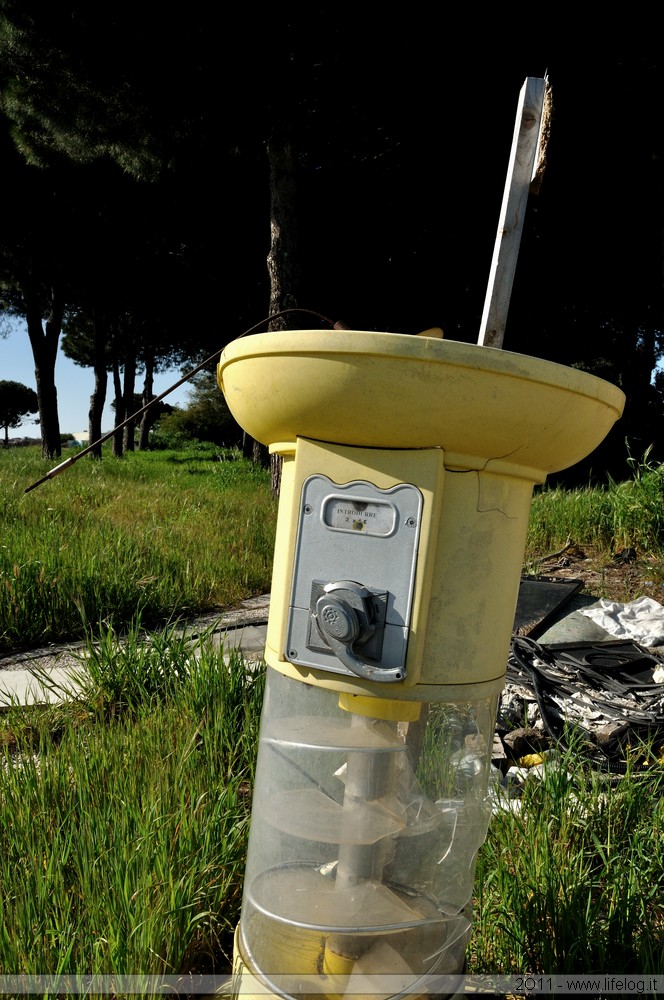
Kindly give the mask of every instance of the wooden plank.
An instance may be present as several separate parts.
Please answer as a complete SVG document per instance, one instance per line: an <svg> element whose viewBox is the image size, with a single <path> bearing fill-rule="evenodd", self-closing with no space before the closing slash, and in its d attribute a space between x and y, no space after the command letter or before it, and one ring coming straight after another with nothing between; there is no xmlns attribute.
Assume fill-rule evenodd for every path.
<svg viewBox="0 0 664 1000"><path fill-rule="evenodd" d="M537 169L545 96L547 85L546 78L528 77L525 81L520 93L507 175L478 341L480 345L498 348L502 346L524 220L530 185Z"/></svg>

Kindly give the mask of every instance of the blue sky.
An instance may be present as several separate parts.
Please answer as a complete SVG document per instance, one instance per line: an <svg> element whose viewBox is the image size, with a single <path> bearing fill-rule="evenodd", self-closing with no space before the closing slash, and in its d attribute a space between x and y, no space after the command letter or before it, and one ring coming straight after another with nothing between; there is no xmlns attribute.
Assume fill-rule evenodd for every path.
<svg viewBox="0 0 664 1000"><path fill-rule="evenodd" d="M59 350L55 370L55 378L58 395L58 404L61 433L76 433L87 429L90 396L94 387L94 378L92 370L75 365ZM33 358L25 323L12 321L10 334L5 338L0 335L0 380L20 382L31 388L36 389ZM155 375L154 394L159 396L183 376L178 369ZM40 437L39 426L34 423L35 415L27 417L19 428L9 430L9 437ZM187 406L189 387L186 383L165 397L164 401L174 405ZM103 432L111 430L114 422L114 413L110 405L110 398L108 394L102 424ZM140 375L137 381L137 391L141 391L142 383Z"/></svg>

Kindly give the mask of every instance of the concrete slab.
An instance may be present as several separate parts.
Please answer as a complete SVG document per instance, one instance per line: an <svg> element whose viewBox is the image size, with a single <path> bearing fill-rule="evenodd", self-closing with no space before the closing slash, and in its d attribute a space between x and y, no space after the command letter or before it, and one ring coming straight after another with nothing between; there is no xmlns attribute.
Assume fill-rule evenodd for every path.
<svg viewBox="0 0 664 1000"><path fill-rule="evenodd" d="M77 686L73 680L71 667L53 667L40 670L38 674L26 669L7 670L0 673L0 708L7 708L13 705L35 705L61 702L69 694L75 698Z"/></svg>
<svg viewBox="0 0 664 1000"><path fill-rule="evenodd" d="M536 640L541 644L549 644L575 642L591 642L606 641L615 638L590 618L581 613L581 609L597 606L599 603L597 598L591 595L579 594L572 598L563 611Z"/></svg>
<svg viewBox="0 0 664 1000"><path fill-rule="evenodd" d="M77 643L58 648L36 650L0 659L0 710L15 705L30 705L56 703L70 695L75 697L77 685L74 678L82 670L81 655L85 649L85 643ZM232 611L204 616L187 626L193 637L206 629L210 630L213 645L230 655L232 650L239 650L248 661L260 661L264 654L270 594L248 599Z"/></svg>
<svg viewBox="0 0 664 1000"><path fill-rule="evenodd" d="M232 650L238 650L248 658L261 658L264 652L266 640L266 625L246 625L225 630L214 634L213 639L213 648L223 648L226 653Z"/></svg>

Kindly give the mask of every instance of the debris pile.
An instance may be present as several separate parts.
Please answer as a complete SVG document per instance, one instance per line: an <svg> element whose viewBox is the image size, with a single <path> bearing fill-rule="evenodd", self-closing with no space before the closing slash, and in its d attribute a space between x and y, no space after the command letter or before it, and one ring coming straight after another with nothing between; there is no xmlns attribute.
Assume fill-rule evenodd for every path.
<svg viewBox="0 0 664 1000"><path fill-rule="evenodd" d="M540 644L528 636L514 636L506 674L506 685L499 704L496 734L498 746L494 748L494 762L504 773L513 764L535 764L541 761L541 754L549 749L567 750L573 733L580 740L581 754L585 763L596 769L618 775L626 772L628 754L633 765L645 767L664 754L664 658L660 653L629 640L548 644Z"/></svg>

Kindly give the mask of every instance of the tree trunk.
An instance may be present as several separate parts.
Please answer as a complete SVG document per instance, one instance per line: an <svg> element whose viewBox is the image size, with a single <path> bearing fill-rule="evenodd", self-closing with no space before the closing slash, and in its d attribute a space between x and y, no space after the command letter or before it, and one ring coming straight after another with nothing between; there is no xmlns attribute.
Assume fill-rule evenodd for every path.
<svg viewBox="0 0 664 1000"><path fill-rule="evenodd" d="M245 431L243 431L241 449L243 457L248 459L253 458L253 449L254 439Z"/></svg>
<svg viewBox="0 0 664 1000"><path fill-rule="evenodd" d="M154 381L154 356L152 352L148 352L145 361L145 374L142 399L142 403L143 407L147 406L154 397L153 389ZM149 432L154 422L154 407L143 413L140 425L139 434L139 442L138 447L140 451L147 450L149 443Z"/></svg>
<svg viewBox="0 0 664 1000"><path fill-rule="evenodd" d="M123 422L125 418L124 402L118 360L114 357L113 364L113 372L115 415L114 425L116 429L113 438L113 445L112 452L115 457L122 457L123 453L123 434L121 429L118 429Z"/></svg>
<svg viewBox="0 0 664 1000"><path fill-rule="evenodd" d="M267 258L267 265L270 282L269 314L272 315L285 309L297 307L297 290L299 282L298 249L298 236L296 216L296 190L293 168L292 146L283 129L276 128L267 146L269 165L270 206L270 246ZM283 330L289 327L285 316L270 321L269 330Z"/></svg>
<svg viewBox="0 0 664 1000"><path fill-rule="evenodd" d="M131 416L135 411L135 402L134 397L135 393L136 371L136 357L134 349L129 349L125 357L124 372L124 389L123 394L125 415ZM124 447L126 451L135 451L134 437L135 433L135 421L130 421L124 429Z"/></svg>
<svg viewBox="0 0 664 1000"><path fill-rule="evenodd" d="M42 457L50 459L59 457L61 453L61 446L55 375L55 367L64 311L64 303L56 290L52 294L48 318L42 327L42 311L32 290L23 288L26 307L26 321L34 359L39 418L41 427Z"/></svg>
<svg viewBox="0 0 664 1000"><path fill-rule="evenodd" d="M102 444L95 444L102 437L102 420L108 381L106 344L107 346L106 325L95 317L94 324L94 391L90 398L90 405L88 419L89 445L95 445L91 452L92 458L101 459L102 455Z"/></svg>
<svg viewBox="0 0 664 1000"><path fill-rule="evenodd" d="M281 480L283 461L282 456L274 454L270 455L270 486L272 496L277 497L280 495Z"/></svg>
<svg viewBox="0 0 664 1000"><path fill-rule="evenodd" d="M270 462L268 447L255 440L252 439L252 459L253 463L267 469Z"/></svg>
<svg viewBox="0 0 664 1000"><path fill-rule="evenodd" d="M296 207L296 187L293 169L292 147L287 128L280 124L275 127L267 148L269 164L270 210L270 246L267 258L267 265L270 282L269 314L273 315L286 309L297 307L297 291L299 283L298 234ZM273 495L278 495L280 490L282 462L281 456L274 454L270 456L271 490ZM269 322L269 331L288 329L287 317L281 316Z"/></svg>

